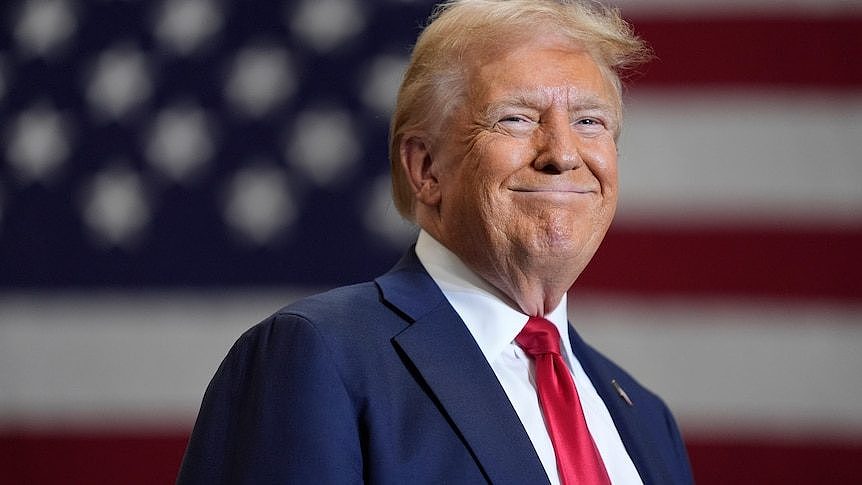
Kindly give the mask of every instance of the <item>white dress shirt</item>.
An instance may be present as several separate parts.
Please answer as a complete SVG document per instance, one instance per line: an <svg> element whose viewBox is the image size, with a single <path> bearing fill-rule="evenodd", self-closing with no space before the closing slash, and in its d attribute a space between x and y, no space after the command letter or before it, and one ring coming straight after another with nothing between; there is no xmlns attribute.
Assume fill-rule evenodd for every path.
<svg viewBox="0 0 862 485"><path fill-rule="evenodd" d="M560 484L553 446L544 423L535 388L535 378L529 358L513 340L526 324L529 317L510 305L502 293L473 272L453 253L424 231L420 231L415 250L419 259L457 313L465 323L496 375L522 423L552 484ZM563 357L572 372L588 428L598 449L612 483L616 485L643 484L604 403L573 353L568 336L566 300L564 296L556 309L544 317L557 326L561 336Z"/></svg>

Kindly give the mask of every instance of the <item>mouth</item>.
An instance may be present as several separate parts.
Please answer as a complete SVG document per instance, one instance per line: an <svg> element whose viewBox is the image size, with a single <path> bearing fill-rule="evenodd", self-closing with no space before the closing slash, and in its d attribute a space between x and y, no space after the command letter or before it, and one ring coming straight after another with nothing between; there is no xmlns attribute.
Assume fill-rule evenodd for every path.
<svg viewBox="0 0 862 485"><path fill-rule="evenodd" d="M598 189L584 187L572 186L547 186L537 187L515 186L509 188L511 191L520 193L531 194L536 194L540 195L545 194L551 195L556 194L566 195L567 194L577 195L594 194L598 192Z"/></svg>

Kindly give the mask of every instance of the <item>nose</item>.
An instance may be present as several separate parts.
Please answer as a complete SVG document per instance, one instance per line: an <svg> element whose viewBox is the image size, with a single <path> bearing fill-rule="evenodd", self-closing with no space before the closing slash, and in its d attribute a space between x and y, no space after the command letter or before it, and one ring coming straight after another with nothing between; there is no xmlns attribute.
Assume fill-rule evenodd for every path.
<svg viewBox="0 0 862 485"><path fill-rule="evenodd" d="M576 169L584 163L579 152L579 145L577 137L567 117L558 117L545 121L537 134L537 154L533 164L535 169L542 172L552 174L560 174L567 171Z"/></svg>

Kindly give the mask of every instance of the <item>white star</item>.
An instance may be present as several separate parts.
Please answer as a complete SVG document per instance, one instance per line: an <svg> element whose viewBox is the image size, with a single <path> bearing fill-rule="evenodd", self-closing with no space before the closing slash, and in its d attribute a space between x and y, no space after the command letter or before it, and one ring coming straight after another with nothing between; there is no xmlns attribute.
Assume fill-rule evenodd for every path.
<svg viewBox="0 0 862 485"><path fill-rule="evenodd" d="M190 106L183 106L163 110L155 119L151 128L146 148L146 155L148 162L174 182L186 182L199 173L201 169L213 156L214 146L210 119L202 109Z"/></svg>
<svg viewBox="0 0 862 485"><path fill-rule="evenodd" d="M234 60L227 78L225 92L227 98L240 113L254 117L263 116L294 93L296 85L296 74L293 68L286 50L274 47L252 47L241 50Z"/></svg>
<svg viewBox="0 0 862 485"><path fill-rule="evenodd" d="M143 230L150 221L150 207L144 192L144 187L138 174L126 168L116 166L96 174L85 186L83 193L82 216L85 223L95 238L110 246L130 247L139 242Z"/></svg>
<svg viewBox="0 0 862 485"><path fill-rule="evenodd" d="M181 55L187 55L193 52L216 33L222 27L223 17L220 8L211 0L167 0L161 7L154 30L155 35L162 43Z"/></svg>
<svg viewBox="0 0 862 485"><path fill-rule="evenodd" d="M39 180L46 180L53 176L69 156L70 148L70 137L68 123L61 114L43 105L39 105L19 114L13 122L7 136L6 157L15 171L21 182L27 183Z"/></svg>
<svg viewBox="0 0 862 485"><path fill-rule="evenodd" d="M380 237L396 249L404 249L415 239L418 229L414 224L402 218L395 208L391 195L391 180L388 174L376 178L366 194L366 202L363 217L363 224L369 232Z"/></svg>
<svg viewBox="0 0 862 485"><path fill-rule="evenodd" d="M142 52L129 45L121 45L108 50L99 55L92 72L90 76L90 80L86 87L86 95L91 108L99 115L117 119L125 116L138 106L148 100L152 92L152 84L150 70L146 58Z"/></svg>
<svg viewBox="0 0 862 485"><path fill-rule="evenodd" d="M270 243L292 225L297 215L297 209L290 193L287 178L282 169L275 167L260 165L242 169L235 174L227 188L224 217L229 227L245 239L254 244L262 246Z"/></svg>
<svg viewBox="0 0 862 485"><path fill-rule="evenodd" d="M361 146L349 112L341 110L314 110L304 112L298 115L292 134L287 143L287 157L293 166L298 168L319 186L331 186L346 180L361 155Z"/></svg>
<svg viewBox="0 0 862 485"><path fill-rule="evenodd" d="M58 48L63 46L75 32L77 28L77 21L69 3L64 0L27 0L21 8L20 15L14 28L14 36L21 49L26 52L40 56L49 56Z"/></svg>
<svg viewBox="0 0 862 485"><path fill-rule="evenodd" d="M408 60L404 56L382 55L374 58L367 69L366 80L363 84L361 98L365 105L383 115L390 116L395 108L397 95Z"/></svg>
<svg viewBox="0 0 862 485"><path fill-rule="evenodd" d="M365 26L365 15L354 0L305 0L294 13L289 8L286 13L291 30L298 36L306 41L313 48L322 53L331 50L362 31Z"/></svg>

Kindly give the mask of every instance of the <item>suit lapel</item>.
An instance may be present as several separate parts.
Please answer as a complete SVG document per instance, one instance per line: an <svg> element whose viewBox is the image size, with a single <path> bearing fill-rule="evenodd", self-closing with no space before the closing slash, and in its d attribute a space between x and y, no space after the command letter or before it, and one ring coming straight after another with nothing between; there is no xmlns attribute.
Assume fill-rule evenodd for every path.
<svg viewBox="0 0 862 485"><path fill-rule="evenodd" d="M608 409L625 447L645 485L674 483L664 462L658 453L658 446L653 444L652 438L645 431L642 423L644 418L640 413L636 402L632 407L621 397L611 382L618 378L611 369L591 357L592 351L570 325L569 330L569 336L573 351L582 366Z"/></svg>
<svg viewBox="0 0 862 485"><path fill-rule="evenodd" d="M385 300L413 323L392 339L406 360L413 366L418 377L427 387L429 393L451 423L491 483L547 483L547 479L539 459L521 423L491 368L464 324L418 261L414 253L410 252L394 270L377 279Z"/></svg>

